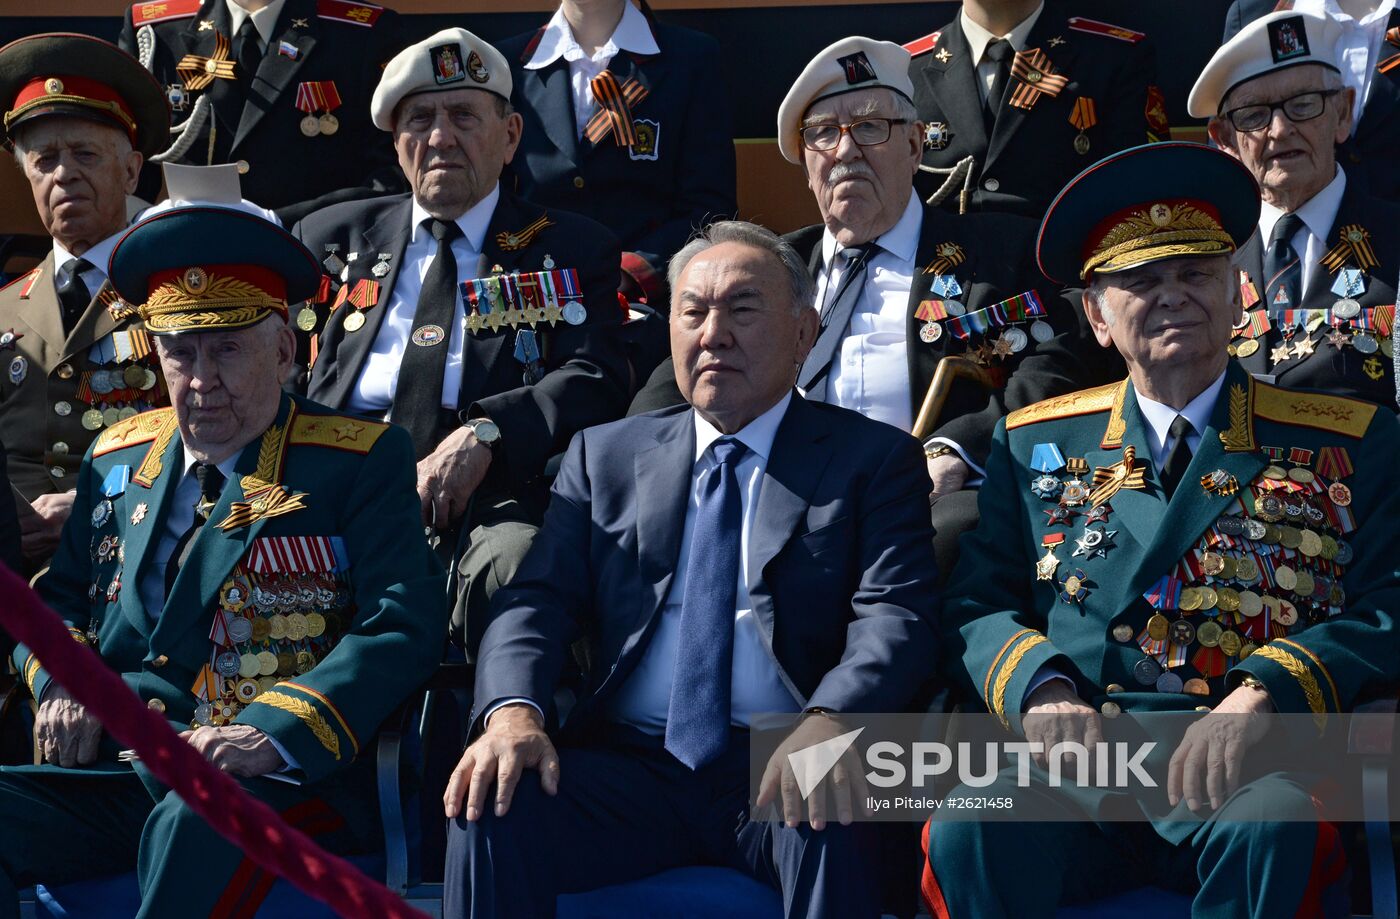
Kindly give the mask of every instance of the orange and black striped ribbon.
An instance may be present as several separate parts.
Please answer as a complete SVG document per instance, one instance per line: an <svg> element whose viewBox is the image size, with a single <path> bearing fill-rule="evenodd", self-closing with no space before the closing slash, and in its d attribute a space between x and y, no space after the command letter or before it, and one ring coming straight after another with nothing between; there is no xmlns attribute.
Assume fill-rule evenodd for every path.
<svg viewBox="0 0 1400 919"><path fill-rule="evenodd" d="M1345 264L1349 257L1353 259L1358 267L1363 271L1369 272L1379 266L1371 244L1369 232L1356 223L1342 227L1338 242L1322 257L1321 261L1328 271L1335 273Z"/></svg>
<svg viewBox="0 0 1400 919"><path fill-rule="evenodd" d="M181 78L186 89L193 91L205 89L214 79L235 79L235 62L229 59L230 49L229 41L221 32L217 32L214 53L209 57L187 54L177 63L176 72Z"/></svg>
<svg viewBox="0 0 1400 919"><path fill-rule="evenodd" d="M618 146L634 147L638 139L630 111L648 95L649 91L635 78L629 79L625 85L619 85L616 76L610 71L605 70L592 80L590 85L599 109L589 121L585 129L585 135L591 142L597 144L611 132Z"/></svg>
<svg viewBox="0 0 1400 919"><path fill-rule="evenodd" d="M1074 127L1081 132L1085 132L1097 124L1095 104L1091 97L1078 97L1075 101L1069 120Z"/></svg>
<svg viewBox="0 0 1400 919"><path fill-rule="evenodd" d="M1056 72L1048 56L1039 48L1016 51L1011 70L1018 83L1010 99L1011 105L1029 111L1042 94L1055 98L1068 82L1067 76Z"/></svg>
<svg viewBox="0 0 1400 919"><path fill-rule="evenodd" d="M544 229L555 224L546 213L520 231L504 231L497 234L496 243L504 251L517 251L530 245L538 234Z"/></svg>

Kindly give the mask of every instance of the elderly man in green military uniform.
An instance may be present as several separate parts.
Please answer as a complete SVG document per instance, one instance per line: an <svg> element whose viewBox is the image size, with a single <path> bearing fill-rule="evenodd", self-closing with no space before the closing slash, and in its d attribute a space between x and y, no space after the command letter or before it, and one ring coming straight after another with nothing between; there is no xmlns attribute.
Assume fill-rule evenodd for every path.
<svg viewBox="0 0 1400 919"><path fill-rule="evenodd" d="M1049 748L1060 740L1093 743L1105 718L1128 712L1181 712L1192 722L1172 745L1164 808L1149 825L1098 822L1066 803L1059 823L932 822L923 892L935 917L1053 916L1058 904L1152 883L1192 893L1194 917L1258 917L1330 915L1337 881L1337 833L1319 820L1306 786L1286 771L1239 783L1241 759L1261 738L1259 712L1300 713L1322 722L1400 675L1400 643L1393 622L1400 591L1392 545L1400 498L1390 482L1400 434L1394 414L1353 398L1289 391L1255 380L1226 354L1241 308L1230 252L1253 231L1259 209L1256 186L1244 167L1225 154L1194 144L1169 143L1131 149L1101 161L1071 182L1047 211L1037 247L1042 270L1055 280L1087 282L1083 305L1101 343L1123 353L1130 377L1121 383L1048 400L1010 414L996 432L981 498L981 526L966 539L944 617L966 680L1007 728ZM1039 799L1045 784L1016 791Z"/></svg>
<svg viewBox="0 0 1400 919"><path fill-rule="evenodd" d="M166 401L153 351L134 309L120 301L106 279L107 260L121 232L127 228L127 196L134 191L143 159L163 148L168 109L160 87L135 59L98 38L66 33L28 36L0 48L0 107L4 112L5 135L30 186L40 219L53 239L52 251L39 266L0 291L0 438L8 451L10 477L20 497L25 554L31 566L40 567L54 551L69 511L80 461L100 429Z"/></svg>
<svg viewBox="0 0 1400 919"><path fill-rule="evenodd" d="M243 780L245 788L332 849L364 849L376 836L371 746L380 722L429 675L442 653L446 630L444 578L422 535L409 438L399 429L338 414L279 390L292 371L295 340L287 324L287 304L312 294L321 274L314 258L289 235L265 220L229 208L170 209L139 224L116 245L110 267L112 282L127 302L138 303L158 349L174 405L115 424L99 437L79 473L76 506L42 591L78 641L92 645L149 707L164 713L211 762ZM37 742L47 765L0 770L0 825L43 829L0 834L0 916L18 916L15 888L38 882L52 884L138 868L143 900L140 916L209 915L234 903L252 913L268 886L256 868L140 766L127 763L96 721L48 676L41 661L20 645L14 662L38 701Z"/></svg>

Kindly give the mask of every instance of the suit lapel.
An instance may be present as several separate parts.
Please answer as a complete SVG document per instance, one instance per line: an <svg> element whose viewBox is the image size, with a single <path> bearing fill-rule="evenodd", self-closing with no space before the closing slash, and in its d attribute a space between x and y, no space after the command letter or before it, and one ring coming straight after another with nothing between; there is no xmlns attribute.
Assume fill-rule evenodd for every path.
<svg viewBox="0 0 1400 919"><path fill-rule="evenodd" d="M118 325L103 301L103 295L112 289L109 281L104 281L102 285L64 344L63 353L63 360L69 360L80 355L94 344L111 335Z"/></svg>
<svg viewBox="0 0 1400 919"><path fill-rule="evenodd" d="M130 623L143 635L150 636L154 619L144 607L139 585L151 561L151 556L165 532L165 523L175 491L184 474L182 441L177 429L162 456L162 468L149 490L133 481L128 487L128 505L133 501L147 504L147 512L142 523L126 527L125 551L128 561L124 567L128 574L126 588L120 595L122 611Z"/></svg>
<svg viewBox="0 0 1400 919"><path fill-rule="evenodd" d="M199 15L189 21L183 35L188 53L210 58L214 53L217 35L223 34L230 42L230 58L234 53L232 46L231 18L223 0L206 0ZM216 78L202 91L209 95L219 123L223 130L235 131L241 120L243 104L237 81ZM197 145L194 152L197 160L203 160L204 154ZM206 21L213 23L213 28L200 29L199 24Z"/></svg>
<svg viewBox="0 0 1400 919"><path fill-rule="evenodd" d="M695 459L695 434L693 417L691 411L682 411L661 422L655 433L657 445L637 453L634 459L634 474L637 498L636 517L639 573L643 584L652 586L653 595L648 597L637 630L638 634L660 607L670 589L679 557Z"/></svg>
<svg viewBox="0 0 1400 919"><path fill-rule="evenodd" d="M1257 227L1247 241L1237 252L1233 261L1237 271L1245 271L1259 299L1252 307L1245 308L1246 316L1261 311L1267 312L1267 304L1265 296L1262 259L1263 255L1263 245L1260 232ZM1259 347L1251 354L1238 358L1241 365L1250 373L1268 373L1269 349L1268 334L1258 337ZM1239 338L1236 343L1249 339Z"/></svg>
<svg viewBox="0 0 1400 919"><path fill-rule="evenodd" d="M963 135L966 147L973 151L986 149L988 140L984 122L975 66L970 47L962 30L959 19L955 16L938 41L938 53L928 55L920 72L930 91L944 115L953 138ZM939 59L944 50L949 53L946 61Z"/></svg>
<svg viewBox="0 0 1400 919"><path fill-rule="evenodd" d="M1056 100L1046 96L1039 97L1030 110L1010 105L1010 96L1018 82L1013 75L1008 82L1008 94L997 118L989 144L983 172L988 171L999 156L1009 148L1017 132L1026 121L1033 118L1040 120L1055 116L1045 109L1055 105ZM1048 41L1052 36L1049 24L1052 20L1049 10L1042 11L1026 41L1026 50L1039 49L1048 57L1057 73L1066 76L1070 83L1061 91L1062 95L1071 93L1070 86L1074 85L1075 45L1071 40L1051 48Z"/></svg>
<svg viewBox="0 0 1400 919"><path fill-rule="evenodd" d="M22 320L38 334L56 355L64 352L65 339L62 322L62 311L54 286L55 271L54 258L51 250L40 266L26 298L20 300L19 310Z"/></svg>
<svg viewBox="0 0 1400 919"><path fill-rule="evenodd" d="M273 38L268 43L244 103L231 149L236 149L285 92L293 77L309 57L317 41L313 24L317 22L314 9L307 4L289 0L281 12ZM279 49L284 42L297 48L296 57L281 54ZM305 19L308 23L308 29L295 28L292 24L295 19Z"/></svg>
<svg viewBox="0 0 1400 919"><path fill-rule="evenodd" d="M828 436L829 431L817 409L795 395L778 429L765 470L756 508L750 518L758 524L750 528L748 563L750 600L755 615L770 637L774 633L774 609L772 591L765 578L765 569L791 539L805 515L832 453L815 446Z"/></svg>
<svg viewBox="0 0 1400 919"><path fill-rule="evenodd" d="M569 66L562 57L543 69L524 69L521 76L521 92L536 115L545 133L568 161L575 164L578 160L578 128L575 124Z"/></svg>

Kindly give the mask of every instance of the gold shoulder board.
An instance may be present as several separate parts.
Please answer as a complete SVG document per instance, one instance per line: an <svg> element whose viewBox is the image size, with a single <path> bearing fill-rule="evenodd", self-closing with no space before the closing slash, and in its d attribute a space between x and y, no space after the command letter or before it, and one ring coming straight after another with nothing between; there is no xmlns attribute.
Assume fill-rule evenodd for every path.
<svg viewBox="0 0 1400 919"><path fill-rule="evenodd" d="M316 415L299 412L293 420L290 441L291 445L314 445L363 454L368 453L382 433L387 429L388 424L342 415Z"/></svg>
<svg viewBox="0 0 1400 919"><path fill-rule="evenodd" d="M1038 402L1010 413L1005 420L1007 430L1034 423L1061 418L1107 411L1113 407L1119 388L1124 385L1120 382L1055 397Z"/></svg>
<svg viewBox="0 0 1400 919"><path fill-rule="evenodd" d="M1285 424L1307 427L1340 434L1359 439L1363 437L1377 409L1375 404L1336 395L1294 391L1260 383L1255 386L1254 407L1255 417Z"/></svg>

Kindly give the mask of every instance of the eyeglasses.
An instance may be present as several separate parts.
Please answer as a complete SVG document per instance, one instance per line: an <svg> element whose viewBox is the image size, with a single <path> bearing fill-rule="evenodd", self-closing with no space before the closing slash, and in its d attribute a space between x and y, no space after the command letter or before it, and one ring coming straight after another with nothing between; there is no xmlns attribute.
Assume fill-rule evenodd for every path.
<svg viewBox="0 0 1400 919"><path fill-rule="evenodd" d="M1225 113L1226 117L1237 131L1249 133L1266 129L1271 122L1274 110L1282 110L1287 119L1294 123L1306 122L1321 115L1329 98L1338 94L1340 90L1328 90L1304 92L1278 102L1242 106Z"/></svg>
<svg viewBox="0 0 1400 919"><path fill-rule="evenodd" d="M860 147L876 146L885 142L890 138L892 125L908 123L907 119L881 118L866 118L846 124L832 123L813 124L802 128L800 133L803 144L806 148L815 151L829 151L838 147L843 135L849 133L853 141Z"/></svg>

